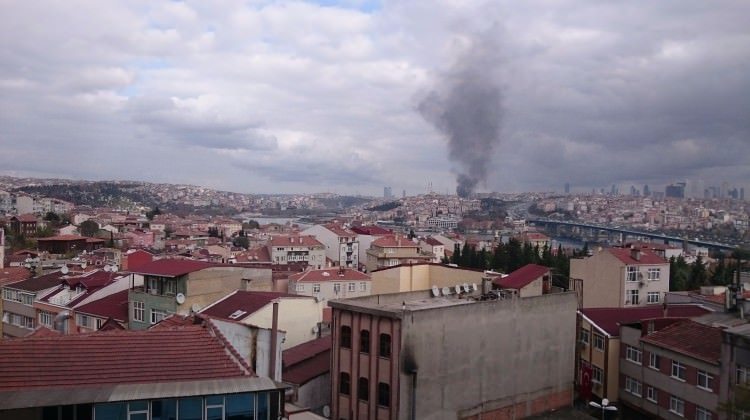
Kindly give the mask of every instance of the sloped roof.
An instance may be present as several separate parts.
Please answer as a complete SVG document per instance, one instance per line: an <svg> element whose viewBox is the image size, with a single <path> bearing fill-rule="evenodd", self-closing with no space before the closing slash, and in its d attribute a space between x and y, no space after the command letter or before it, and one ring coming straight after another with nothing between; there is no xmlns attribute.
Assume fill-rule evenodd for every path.
<svg viewBox="0 0 750 420"><path fill-rule="evenodd" d="M436 239L431 237L428 237L424 239L424 242L431 246L443 246L444 244Z"/></svg>
<svg viewBox="0 0 750 420"><path fill-rule="evenodd" d="M282 354L282 363L283 369L282 380L285 382L301 385L313 379L330 371L330 353L332 342L331 336L327 336L306 342L285 350Z"/></svg>
<svg viewBox="0 0 750 420"><path fill-rule="evenodd" d="M330 223L323 226L333 233L340 237L353 237L357 235L354 232L338 224Z"/></svg>
<svg viewBox="0 0 750 420"><path fill-rule="evenodd" d="M243 319L254 313L278 298L291 298L312 299L311 297L275 292L256 292L239 290L227 296L201 311L202 314L221 319L238 321ZM233 318L229 317L237 311L244 311L245 313Z"/></svg>
<svg viewBox="0 0 750 420"><path fill-rule="evenodd" d="M275 236L269 241L269 245L273 247L301 246L316 247L323 247L323 244L317 240L314 236L308 235L286 235L282 236Z"/></svg>
<svg viewBox="0 0 750 420"><path fill-rule="evenodd" d="M27 279L31 277L31 271L23 267L5 267L0 270L0 286L10 283L21 281Z"/></svg>
<svg viewBox="0 0 750 420"><path fill-rule="evenodd" d="M38 238L37 241L41 242L56 241L87 241L92 238L87 237L78 235L74 235L70 234L71 235L60 235L42 238Z"/></svg>
<svg viewBox="0 0 750 420"><path fill-rule="evenodd" d="M59 270L44 275L4 285L7 287L32 292L36 292L54 287L60 284L61 279L64 275Z"/></svg>
<svg viewBox="0 0 750 420"><path fill-rule="evenodd" d="M158 276L171 277L176 277L202 270L207 268L216 267L217 265L211 263L200 261L185 259L160 259L138 266L137 269L132 271L133 273Z"/></svg>
<svg viewBox="0 0 750 420"><path fill-rule="evenodd" d="M721 328L713 327L690 320L675 323L641 338L641 341L648 343L695 358L714 364L718 364L721 354L722 332Z"/></svg>
<svg viewBox="0 0 750 420"><path fill-rule="evenodd" d="M341 268L332 268L330 269L310 270L288 276L290 281L305 282L316 282L339 281L361 281L372 280L369 275L350 268L339 269Z"/></svg>
<svg viewBox="0 0 750 420"><path fill-rule="evenodd" d="M27 214L29 213L25 214L22 214L17 216L13 216L11 219L15 218L16 219L20 222L28 223L31 222L37 222L38 220L37 216L33 214Z"/></svg>
<svg viewBox="0 0 750 420"><path fill-rule="evenodd" d="M512 272L504 278L498 277L492 282L502 288L509 289L521 289L532 282L550 271L550 268L535 264L528 264Z"/></svg>
<svg viewBox="0 0 750 420"><path fill-rule="evenodd" d="M710 313L711 311L699 305L689 304L683 305L668 305L666 314L662 305L655 305L640 307L616 308L589 308L581 309L580 312L592 323L605 332L610 336L619 336L619 328L621 324L635 322L646 319L662 318L666 317L675 318L685 318L698 317Z"/></svg>
<svg viewBox="0 0 750 420"><path fill-rule="evenodd" d="M379 238L372 242L371 246L384 247L418 247L418 245L407 237L388 235Z"/></svg>
<svg viewBox="0 0 750 420"><path fill-rule="evenodd" d="M639 260L633 259L631 249L627 248L607 248L605 251L610 253L627 265L644 265L667 264L666 260L651 250L645 249L640 249L640 256Z"/></svg>
<svg viewBox="0 0 750 420"><path fill-rule="evenodd" d="M352 231L358 234L377 236L384 235L389 235L393 233L392 231L375 225L370 225L368 226L356 226L351 228Z"/></svg>
<svg viewBox="0 0 750 420"><path fill-rule="evenodd" d="M200 326L186 326L167 329L136 331L112 331L54 337L35 337L0 341L0 391L42 388L78 387L111 384L148 383L252 376L230 353L223 342L210 334L208 329Z"/></svg>
<svg viewBox="0 0 750 420"><path fill-rule="evenodd" d="M124 322L128 322L128 290L123 290L100 299L87 303L76 308L76 312L82 313L104 318L111 318L118 321Z"/></svg>

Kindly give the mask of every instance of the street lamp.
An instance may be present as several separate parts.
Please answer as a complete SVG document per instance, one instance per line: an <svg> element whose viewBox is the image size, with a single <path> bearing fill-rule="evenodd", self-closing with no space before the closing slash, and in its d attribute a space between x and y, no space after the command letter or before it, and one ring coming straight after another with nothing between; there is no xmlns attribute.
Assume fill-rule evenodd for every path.
<svg viewBox="0 0 750 420"><path fill-rule="evenodd" d="M593 401L589 402L589 405L602 410L602 420L604 420L605 416L605 411L617 411L617 408L609 405L609 401L607 398L603 398L601 404L597 403Z"/></svg>

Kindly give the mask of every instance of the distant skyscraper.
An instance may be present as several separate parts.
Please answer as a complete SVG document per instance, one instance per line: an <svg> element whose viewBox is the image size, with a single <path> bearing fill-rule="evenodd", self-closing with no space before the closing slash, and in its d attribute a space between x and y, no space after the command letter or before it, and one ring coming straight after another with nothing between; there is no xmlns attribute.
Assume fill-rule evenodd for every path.
<svg viewBox="0 0 750 420"><path fill-rule="evenodd" d="M615 184L612 184L610 193L613 195L617 194L617 189Z"/></svg>
<svg viewBox="0 0 750 420"><path fill-rule="evenodd" d="M402 198L406 198L406 191L404 188L402 191Z"/></svg>
<svg viewBox="0 0 750 420"><path fill-rule="evenodd" d="M646 183L643 188L643 196L647 197L650 196L650 190L648 185Z"/></svg>
<svg viewBox="0 0 750 420"><path fill-rule="evenodd" d="M744 201L745 199L744 187L741 187L739 193L740 200Z"/></svg>
<svg viewBox="0 0 750 420"><path fill-rule="evenodd" d="M570 183L565 183L564 189L566 194L569 194L570 192Z"/></svg>
<svg viewBox="0 0 750 420"><path fill-rule="evenodd" d="M389 199L387 198L392 198L392 189L390 186L386 186L385 188L384 186L384 198Z"/></svg>
<svg viewBox="0 0 750 420"><path fill-rule="evenodd" d="M670 184L665 187L665 196L675 198L685 198L685 183L676 183L674 184Z"/></svg>

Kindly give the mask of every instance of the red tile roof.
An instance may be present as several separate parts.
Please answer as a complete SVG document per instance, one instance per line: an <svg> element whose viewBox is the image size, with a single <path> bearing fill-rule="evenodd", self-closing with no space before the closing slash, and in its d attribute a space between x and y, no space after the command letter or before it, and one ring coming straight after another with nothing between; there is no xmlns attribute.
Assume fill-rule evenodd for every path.
<svg viewBox="0 0 750 420"><path fill-rule="evenodd" d="M139 266L131 272L139 274L159 276L170 277L176 277L202 270L207 268L216 267L217 265L211 263L186 259L160 259Z"/></svg>
<svg viewBox="0 0 750 420"><path fill-rule="evenodd" d="M371 280L370 276L359 271L349 268L339 269L341 268L331 268L333 269L310 270L289 276L289 281L306 282L346 281L364 281Z"/></svg>
<svg viewBox="0 0 750 420"><path fill-rule="evenodd" d="M713 327L690 320L675 323L641 338L641 341L711 363L718 364L721 354L722 332L721 328Z"/></svg>
<svg viewBox="0 0 750 420"><path fill-rule="evenodd" d="M356 235L354 232L338 224L326 224L324 227L333 233L340 237L355 237Z"/></svg>
<svg viewBox="0 0 750 420"><path fill-rule="evenodd" d="M55 287L59 285L62 277L64 276L60 271L56 271L44 275L12 283L7 284L4 286L16 289L32 292L36 292Z"/></svg>
<svg viewBox="0 0 750 420"><path fill-rule="evenodd" d="M502 288L509 289L520 289L546 274L550 272L550 268L534 264L528 264L514 271L504 278L498 277L492 282Z"/></svg>
<svg viewBox="0 0 750 420"><path fill-rule="evenodd" d="M323 247L324 245L320 242L313 236L309 235L287 235L283 236L275 236L269 241L269 245L273 247L303 246L312 247Z"/></svg>
<svg viewBox="0 0 750 420"><path fill-rule="evenodd" d="M372 242L371 246L382 247L380 248L391 247L418 247L418 245L407 237L391 235L387 235L379 238Z"/></svg>
<svg viewBox="0 0 750 420"><path fill-rule="evenodd" d="M282 378L284 382L300 385L304 384L317 377L330 372L330 354L332 342L331 336L326 336L321 338L297 345L284 351L282 355L282 363L283 369Z"/></svg>
<svg viewBox="0 0 750 420"><path fill-rule="evenodd" d="M274 300L278 298L290 298L313 299L309 297L277 292L255 292L238 290L204 309L201 312L202 314L221 319L240 321L269 304ZM229 316L237 311L244 311L245 313L239 316L232 318Z"/></svg>
<svg viewBox="0 0 750 420"><path fill-rule="evenodd" d="M23 215L14 216L19 222L28 223L33 222L37 222L38 220L37 216L33 214L21 214Z"/></svg>
<svg viewBox="0 0 750 420"><path fill-rule="evenodd" d="M376 236L389 235L393 233L392 231L375 225L370 225L368 226L360 226L352 227L351 230L357 234L368 235Z"/></svg>
<svg viewBox="0 0 750 420"><path fill-rule="evenodd" d="M619 325L627 323L636 322L641 320L667 317L674 318L688 318L702 316L712 311L698 305L687 304L685 305L669 305L665 314L664 309L662 305L656 305L641 307L619 308L587 308L580 311L587 319L605 332L610 336L619 336Z"/></svg>
<svg viewBox="0 0 750 420"><path fill-rule="evenodd" d="M425 243L432 246L440 246L444 245L444 244L436 239L431 237L428 237L424 239Z"/></svg>
<svg viewBox="0 0 750 420"><path fill-rule="evenodd" d="M244 252L242 252L236 255L236 262L271 262L271 257L268 250L268 247L262 246L261 247L250 249Z"/></svg>
<svg viewBox="0 0 750 420"><path fill-rule="evenodd" d="M619 260L628 265L644 265L667 264L666 260L652 251L644 249L640 249L640 256L639 260L634 259L631 254L631 249L627 248L607 248L605 251L610 253L619 259Z"/></svg>
<svg viewBox="0 0 750 420"><path fill-rule="evenodd" d="M9 283L16 282L27 279L31 277L31 271L23 267L7 267L0 269L0 286L2 286Z"/></svg>
<svg viewBox="0 0 750 420"><path fill-rule="evenodd" d="M103 318L111 318L118 321L124 322L128 322L128 290L123 290L100 299L87 303L76 308L76 312Z"/></svg>
<svg viewBox="0 0 750 420"><path fill-rule="evenodd" d="M59 235L55 236L41 238L36 239L41 242L54 241L78 241L92 239L84 236L76 235Z"/></svg>
<svg viewBox="0 0 750 420"><path fill-rule="evenodd" d="M211 334L210 330L201 326L188 326L165 329L138 331L112 331L54 337L35 337L0 341L0 391L36 388L52 388L116 384L131 384L241 377L251 375L225 346L224 342Z"/></svg>

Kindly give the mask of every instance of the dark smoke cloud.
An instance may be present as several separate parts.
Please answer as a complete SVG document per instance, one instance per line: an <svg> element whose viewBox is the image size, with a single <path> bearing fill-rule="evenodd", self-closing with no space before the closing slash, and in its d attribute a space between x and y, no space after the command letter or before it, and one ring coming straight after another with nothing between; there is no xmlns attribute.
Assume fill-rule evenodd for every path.
<svg viewBox="0 0 750 420"><path fill-rule="evenodd" d="M499 83L493 75L497 65L498 48L496 42L485 36L474 40L467 51L461 57L450 72L439 79L435 87L418 105L418 109L422 116L439 130L448 140L449 159L457 164L457 194L462 197L470 196L480 182L485 183L494 149L500 140L502 118L503 114L502 101L503 94Z"/></svg>

